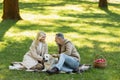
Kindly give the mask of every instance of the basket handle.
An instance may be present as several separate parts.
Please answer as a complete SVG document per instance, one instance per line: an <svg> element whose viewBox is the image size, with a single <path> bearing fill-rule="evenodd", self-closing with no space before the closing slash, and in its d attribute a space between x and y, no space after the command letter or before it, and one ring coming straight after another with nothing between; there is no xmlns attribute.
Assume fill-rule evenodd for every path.
<svg viewBox="0 0 120 80"><path fill-rule="evenodd" d="M96 55L95 60L98 58L102 58L106 60L104 56L102 55Z"/></svg>

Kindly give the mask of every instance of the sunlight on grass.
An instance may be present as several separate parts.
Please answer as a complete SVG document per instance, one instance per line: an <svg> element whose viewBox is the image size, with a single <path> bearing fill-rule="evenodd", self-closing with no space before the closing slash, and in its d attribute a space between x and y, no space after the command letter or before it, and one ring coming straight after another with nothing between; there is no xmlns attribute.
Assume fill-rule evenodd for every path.
<svg viewBox="0 0 120 80"><path fill-rule="evenodd" d="M74 32L70 32L72 33L68 33L64 34L66 35L66 39L67 37L70 41L74 42L72 43L76 45L74 46L80 47L84 47L82 46L86 45L90 47L94 46L92 44L92 43L85 40L86 36L77 34Z"/></svg>
<svg viewBox="0 0 120 80"><path fill-rule="evenodd" d="M0 17L0 21L2 21L2 18ZM1 9L0 12L0 13L2 13ZM3 15L1 14L0 15L1 16Z"/></svg>
<svg viewBox="0 0 120 80"><path fill-rule="evenodd" d="M36 23L37 21L38 23L41 22L37 20L42 20L43 23L43 20L48 20L50 21L50 19L53 20L59 19L60 20L70 20L68 19L73 20L76 18L70 17L64 17L57 15L53 14L47 15L41 15L43 14L39 15L41 14L37 15L32 14L28 13L30 14L21 14L22 18L26 20L33 20L31 21ZM44 24L46 22L47 24L48 21L47 22L45 21Z"/></svg>
<svg viewBox="0 0 120 80"><path fill-rule="evenodd" d="M23 31L25 32L21 32L15 33L7 32L5 36L7 38L11 38L11 40L20 41L21 41L27 38L31 38L36 35L35 33L37 32L34 31Z"/></svg>
<svg viewBox="0 0 120 80"><path fill-rule="evenodd" d="M5 78L3 74L0 74L0 79L4 80L3 79Z"/></svg>
<svg viewBox="0 0 120 80"><path fill-rule="evenodd" d="M0 59L1 59L0 64L0 79L3 80L18 80L16 79L25 80L44 80L42 79L50 80L48 79L54 80L58 80L58 78L64 80L70 80L72 79L77 80L81 79L82 80L100 80L98 79L105 80L119 80L119 74L118 70L120 69L119 59L120 47L120 18L119 20L120 14L120 7L118 3L110 3L109 6L109 10L103 10L98 8L98 4L99 3L94 0L88 0L90 1L82 0L74 0L76 1L68 0L59 0L55 1L51 0L19 0L20 10L20 15L24 19L16 22L8 20L8 21L0 23ZM50 76L46 76L46 74L40 73L36 73L21 71L9 71L7 66L11 63L9 62L18 61L22 61L24 54L28 51L30 46L32 42L35 38L38 31L45 31L47 35L46 40L50 54L57 53L57 46L55 42L55 34L58 32L63 32L66 38L72 42L76 47L81 56L81 64L88 63L92 64L92 62L97 54L105 56L108 62L108 64L107 68L103 69L96 69L92 68L90 71L86 72L81 75L77 74L73 74L72 77L70 74L66 74L62 75L62 74ZM0 16L2 16L2 5L0 5ZM2 1L0 0L0 4L2 4ZM15 77L14 74L18 74ZM0 21L2 20L0 17Z"/></svg>
<svg viewBox="0 0 120 80"><path fill-rule="evenodd" d="M9 45L5 42L0 42L0 51L1 51L5 48L7 47L5 46Z"/></svg>
<svg viewBox="0 0 120 80"><path fill-rule="evenodd" d="M59 3L64 1L62 0L58 1L48 0L30 0L32 1L26 0L21 0L18 2L32 2L30 3L34 2L38 3L36 2L47 3L45 4L50 3Z"/></svg>
<svg viewBox="0 0 120 80"><path fill-rule="evenodd" d="M91 40L94 40L102 42L106 42L106 43L110 42L114 42L118 39L117 38L113 38L109 37L107 39L107 36L103 35L105 36L101 35L103 36L99 35L101 36L94 36L96 37L92 36L88 35L89 36L85 35L81 35L71 32L73 33L67 33L65 34L66 38L67 38L72 41L73 41L73 42L76 46L81 47L85 45L90 46L88 47L93 47L93 44L92 43L85 40L87 38ZM36 34L39 30L37 31L32 31L26 30L28 31L22 31L18 29L20 28L13 28L15 27L12 28L6 33L4 37L6 38L4 39L8 39L11 38L11 40L15 41L20 42L26 39L26 38L33 39L35 38ZM47 39L46 40L49 45L55 45L54 39L55 35L55 33L48 33L47 31ZM112 50L112 46L106 45L104 46L102 44L102 47L105 47L107 46L107 52L109 47L109 51ZM16 31L18 32L13 32ZM4 46L3 48L5 48Z"/></svg>
<svg viewBox="0 0 120 80"><path fill-rule="evenodd" d="M104 51L108 52L107 51L111 52L117 50L115 51L120 51L119 47L118 46L114 46L114 47L109 45L103 44L101 44L100 46L103 50L104 48Z"/></svg>
<svg viewBox="0 0 120 80"><path fill-rule="evenodd" d="M70 4L72 5L59 6L51 7L45 7L48 9L53 10L53 12L56 11L54 12L61 10L59 11L63 10L67 10L78 11L83 11L85 9L83 7L79 7L79 5L74 5Z"/></svg>
<svg viewBox="0 0 120 80"><path fill-rule="evenodd" d="M117 14L120 14L120 9L115 7L116 6L109 6L109 8L112 12L116 13L117 11Z"/></svg>
<svg viewBox="0 0 120 80"><path fill-rule="evenodd" d="M20 42L24 40L27 38L34 40L36 36L37 32L39 32L39 30L38 31L28 31L28 30L27 31L17 32L17 33L12 32L13 29L11 29L9 32L6 33L6 35L4 36L5 37L5 39L8 39L11 38L11 40L15 41ZM55 33L47 33L47 32L46 33L47 33L47 38L46 38L47 43L51 45L52 44L53 45L54 44L55 45L55 42L54 39L55 39ZM15 29L14 29L15 30Z"/></svg>

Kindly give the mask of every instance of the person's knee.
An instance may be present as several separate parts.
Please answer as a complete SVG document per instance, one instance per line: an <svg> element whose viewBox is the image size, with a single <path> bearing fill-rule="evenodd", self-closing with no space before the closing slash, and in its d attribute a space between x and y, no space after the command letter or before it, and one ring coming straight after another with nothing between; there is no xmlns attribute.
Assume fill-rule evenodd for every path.
<svg viewBox="0 0 120 80"><path fill-rule="evenodd" d="M61 57L65 57L66 54L62 53L60 55Z"/></svg>

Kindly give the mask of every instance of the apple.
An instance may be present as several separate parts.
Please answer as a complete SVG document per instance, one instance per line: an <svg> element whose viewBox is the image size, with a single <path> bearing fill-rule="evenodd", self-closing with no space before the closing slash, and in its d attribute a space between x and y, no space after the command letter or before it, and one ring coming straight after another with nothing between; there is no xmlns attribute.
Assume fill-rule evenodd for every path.
<svg viewBox="0 0 120 80"><path fill-rule="evenodd" d="M93 62L100 63L107 61L104 59L99 58L101 59L97 59Z"/></svg>

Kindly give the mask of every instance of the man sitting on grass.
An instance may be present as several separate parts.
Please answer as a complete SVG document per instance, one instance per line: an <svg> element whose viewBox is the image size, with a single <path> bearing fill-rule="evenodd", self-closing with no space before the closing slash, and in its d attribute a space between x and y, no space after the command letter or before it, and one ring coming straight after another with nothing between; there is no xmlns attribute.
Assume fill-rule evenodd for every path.
<svg viewBox="0 0 120 80"><path fill-rule="evenodd" d="M64 39L64 35L61 33L57 33L55 39L56 42L58 46L59 50L59 60L57 64L55 64L51 70L47 70L47 73L51 74L58 73L60 72L58 71L72 72L77 70L80 64L80 56L75 47L71 42L66 39Z"/></svg>

